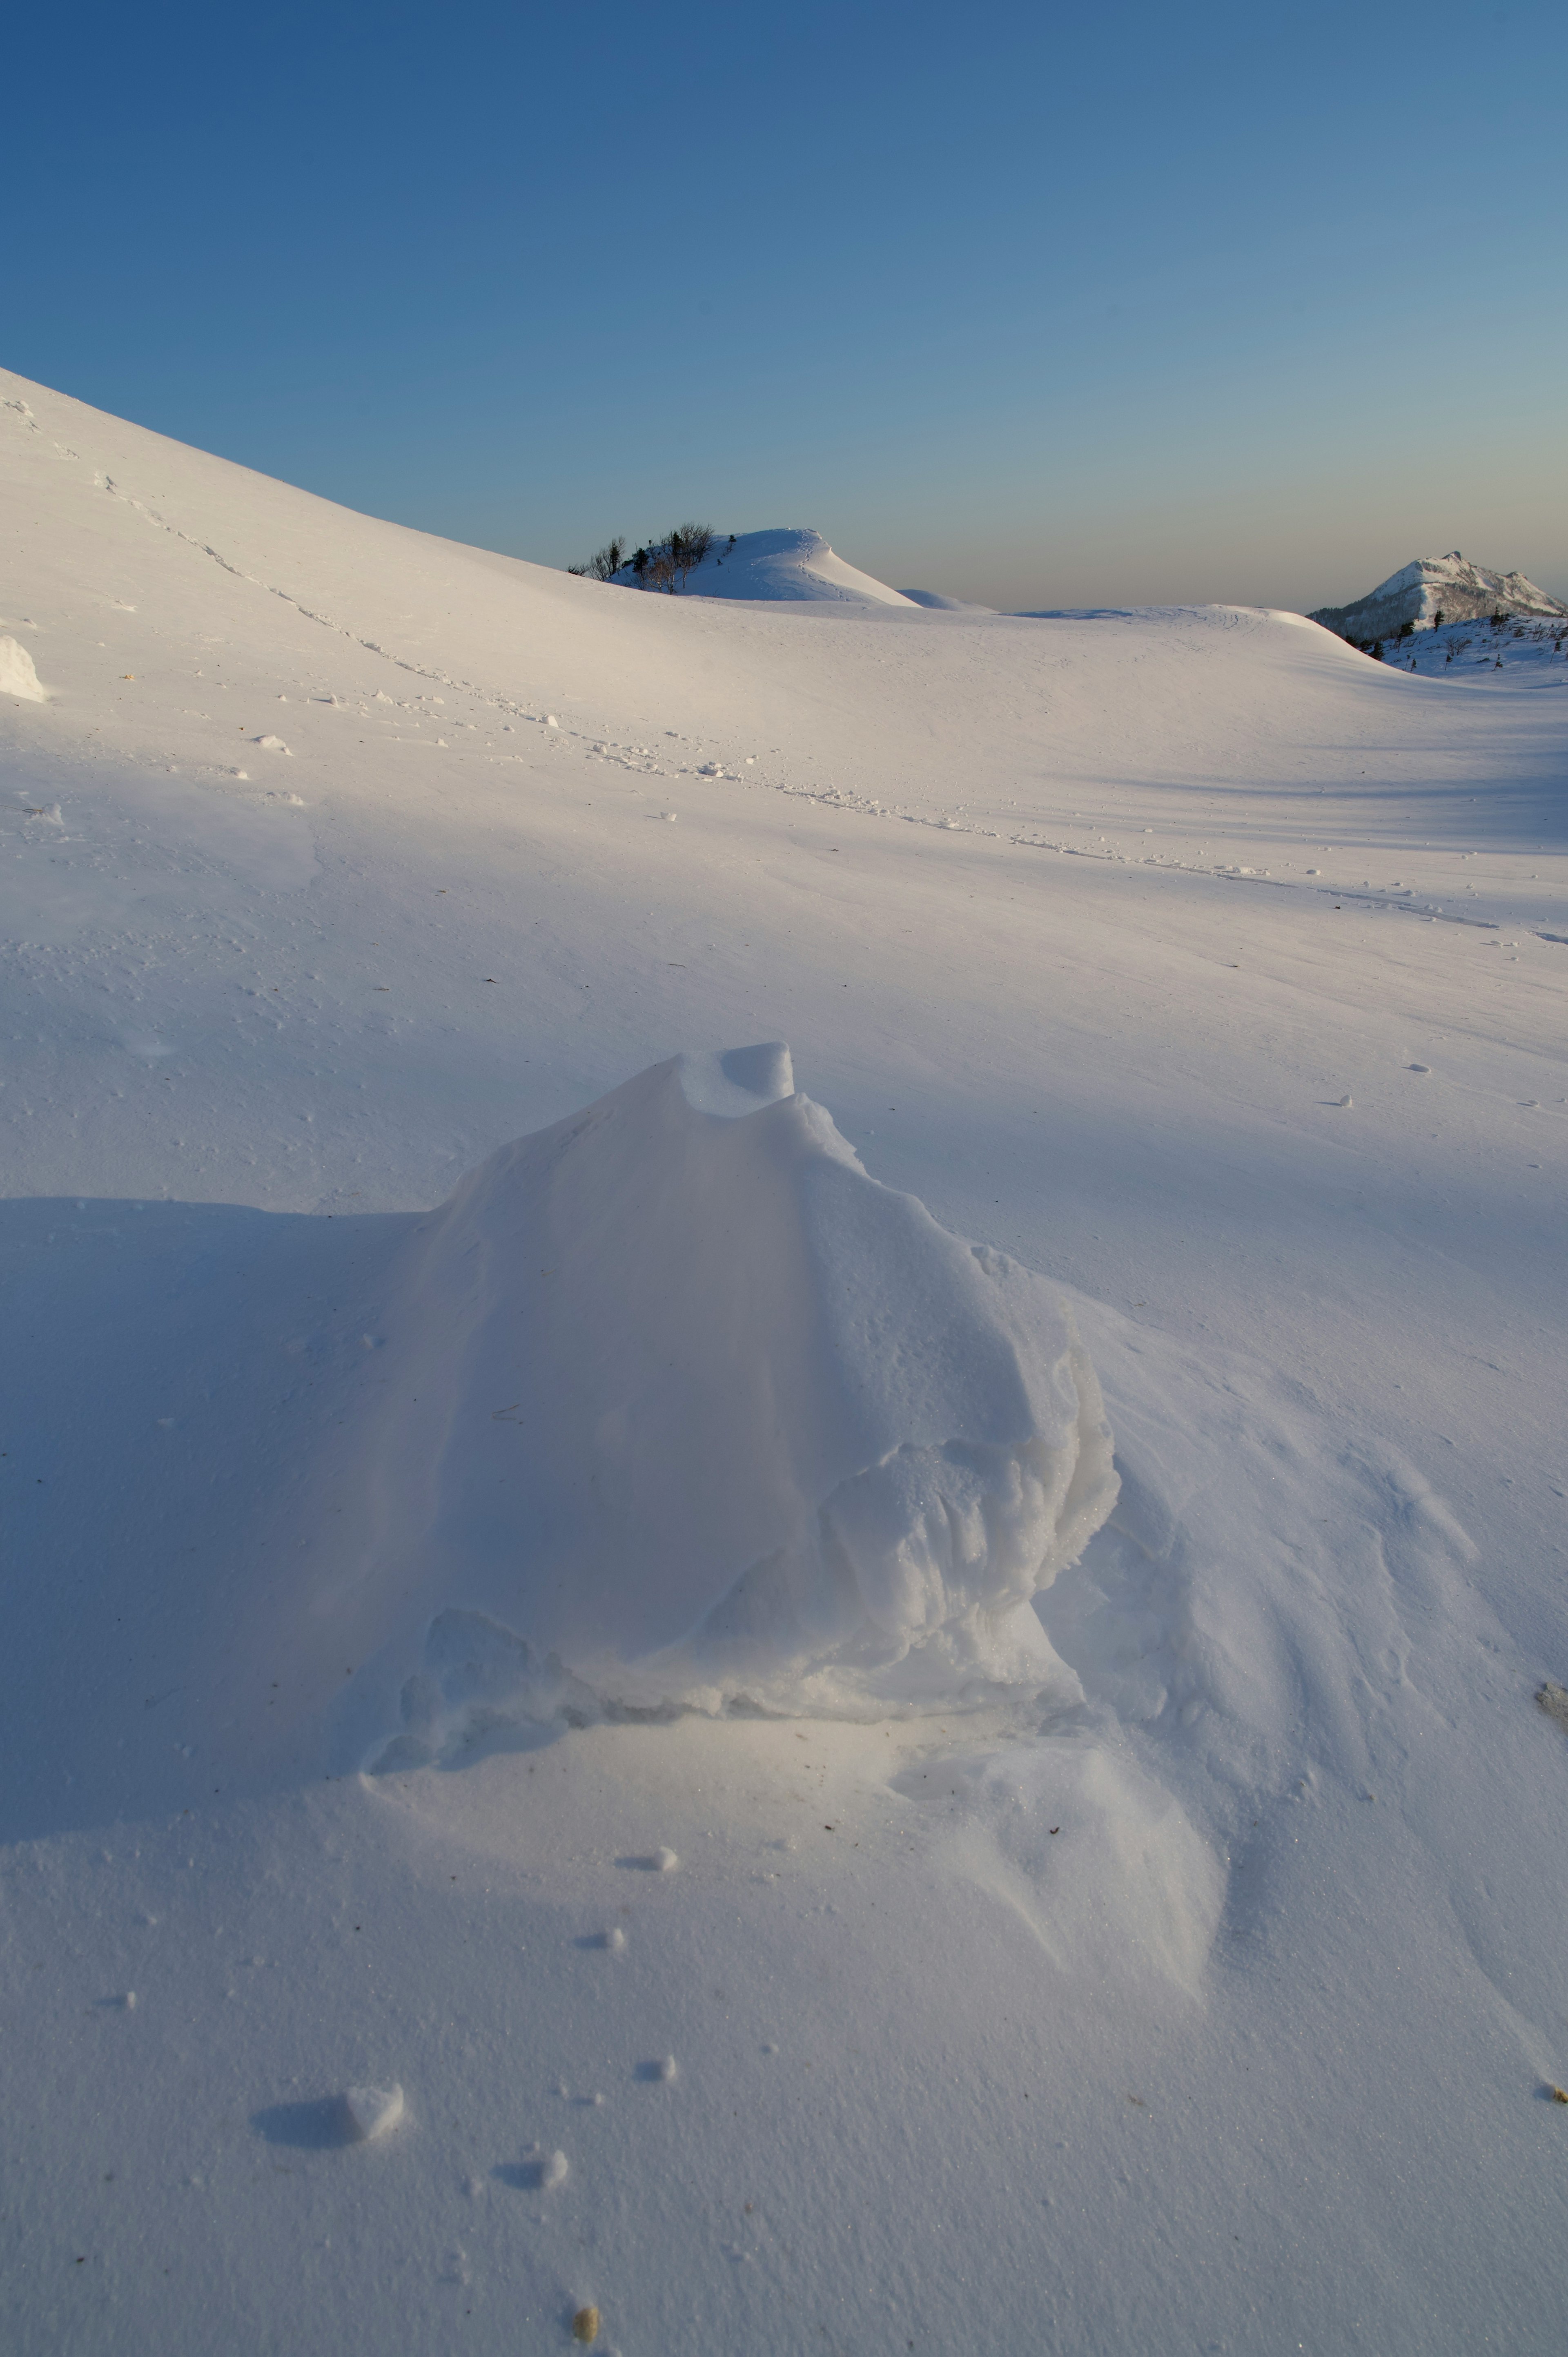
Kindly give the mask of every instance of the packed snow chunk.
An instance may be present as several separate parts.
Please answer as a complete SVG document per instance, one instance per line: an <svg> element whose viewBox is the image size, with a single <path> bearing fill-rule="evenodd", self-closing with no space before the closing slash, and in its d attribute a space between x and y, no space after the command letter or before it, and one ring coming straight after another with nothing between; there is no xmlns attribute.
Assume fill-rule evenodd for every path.
<svg viewBox="0 0 1568 2357"><path fill-rule="evenodd" d="M433 1756L479 1718L629 1707L949 1703L993 1681L1037 1680L1053 1661L1031 1603L1107 1519L1118 1487L1098 1384L1066 1311L1047 1280L1001 1254L948 1234L918 1200L871 1178L824 1109L796 1092L787 1048L678 1055L569 1119L497 1152L409 1239L388 1316L403 1361L371 1476L382 1531L366 1571L388 1603L410 1595L429 1634L424 1673L406 1688L395 1764Z"/></svg>
<svg viewBox="0 0 1568 2357"><path fill-rule="evenodd" d="M0 636L0 693L25 701L48 702L48 693L38 680L32 654L12 636Z"/></svg>
<svg viewBox="0 0 1568 2357"><path fill-rule="evenodd" d="M371 2142L384 2136L396 2126L403 2116L404 2102L402 2086L395 2083L388 2087L350 2087L344 2095L343 2107L349 2140L359 2142Z"/></svg>

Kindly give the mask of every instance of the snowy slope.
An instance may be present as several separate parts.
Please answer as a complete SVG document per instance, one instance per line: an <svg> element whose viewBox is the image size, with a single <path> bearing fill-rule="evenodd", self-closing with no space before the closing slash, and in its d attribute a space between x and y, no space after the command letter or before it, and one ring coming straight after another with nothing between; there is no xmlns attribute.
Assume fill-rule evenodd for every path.
<svg viewBox="0 0 1568 2357"><path fill-rule="evenodd" d="M961 613L979 614L996 610L953 597L934 591L919 589L906 589L901 594L912 603L932 610Z"/></svg>
<svg viewBox="0 0 1568 2357"><path fill-rule="evenodd" d="M1447 623L1473 621L1499 611L1510 616L1568 617L1568 608L1518 572L1503 573L1478 566L1455 551L1441 558L1413 560L1362 598L1347 607L1315 609L1312 619L1356 642L1391 637L1407 621L1418 629L1433 628L1440 613Z"/></svg>
<svg viewBox="0 0 1568 2357"><path fill-rule="evenodd" d="M10 378L0 384L7 690L0 699L0 919L5 937L0 1961L2 2341L18 2352L563 2349L591 2302L604 2349L1461 2352L1561 2346L1567 2011L1559 1885L1568 1737L1533 1697L1568 1674L1563 1525L1565 874L1563 659L1411 677L1294 617L1219 608L1042 620L868 604L640 597L365 520ZM530 1261L541 1199L484 1190L671 1058L788 1039L796 1079L861 1166L844 1216L892 1188L1070 1318L1102 1391L1121 1487L1110 1521L1037 1598L1039 1676L842 1715L613 1709L518 1649L547 1624L510 1505L461 1533L470 1462L580 1512L585 1492L527 1451L555 1428L580 1446L587 1373L605 1463L639 1429L680 1477L656 1526L736 1461L658 1380L610 1394L695 1253L746 1264L702 1217L687 1164L642 1151L660 1215L635 1253L596 1177L551 1200L574 1262ZM711 1300L768 1301L759 1283L692 1291L683 1367L710 1382ZM736 1329L806 1392L814 1352L751 1310ZM355 2141L346 2092L398 2086L403 2117ZM440 1580L425 1599L412 1492L435 1501ZM744 1068L765 1122L790 1106L779 1064ZM534 1402L480 1395L506 1345ZM865 1297L892 1309L929 1283L915 1270ZM926 1333L908 1363L944 1379L953 1361ZM529 1353L543 1286L554 1340Z"/></svg>
<svg viewBox="0 0 1568 2357"><path fill-rule="evenodd" d="M1507 674L1509 686L1530 679L1543 685L1568 680L1568 619L1511 618L1494 627L1489 616L1485 620L1438 624L1384 643L1383 662L1425 676L1464 681L1476 685L1501 684L1498 674Z"/></svg>
<svg viewBox="0 0 1568 2357"><path fill-rule="evenodd" d="M805 601L900 607L912 601L847 563L811 528L780 528L729 536L718 535L708 557L687 576L677 595L761 601ZM639 587L629 570L618 577L618 584Z"/></svg>

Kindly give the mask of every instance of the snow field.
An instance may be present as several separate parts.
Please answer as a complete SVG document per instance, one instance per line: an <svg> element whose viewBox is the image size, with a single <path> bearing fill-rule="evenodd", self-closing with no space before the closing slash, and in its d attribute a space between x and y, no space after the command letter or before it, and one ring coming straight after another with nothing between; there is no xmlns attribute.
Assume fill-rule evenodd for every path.
<svg viewBox="0 0 1568 2357"><path fill-rule="evenodd" d="M0 704L0 916L7 926L3 1497L7 1541L0 1975L21 2033L3 2046L6 2344L182 2353L263 2332L290 2351L564 2346L587 2306L608 2348L854 2348L1555 2350L1561 2343L1563 1961L1556 1871L1568 1755L1541 1691L1563 1686L1563 728L1553 672L1402 679L1292 619L1219 609L1035 622L912 608L638 598L352 517L27 386L0 428L24 570L7 620L51 697ZM835 1717L607 1709L566 1654L551 1694L441 1694L430 1765L392 1758L410 1679L504 1666L529 1633L489 1595L388 1596L374 1575L465 1428L366 1453L413 1407L408 1274L460 1179L680 1054L785 1036L867 1193L918 1197L938 1229L1050 1278L1099 1381L1121 1484L1110 1518L1040 1597L1037 1679ZM344 2139L344 2090L401 2087L404 2116L369 2143ZM448 1232L491 1259L479 1304L523 1300L489 1219ZM628 1271L612 1254L595 1311L613 1369ZM338 1580L360 1646L310 1605Z"/></svg>

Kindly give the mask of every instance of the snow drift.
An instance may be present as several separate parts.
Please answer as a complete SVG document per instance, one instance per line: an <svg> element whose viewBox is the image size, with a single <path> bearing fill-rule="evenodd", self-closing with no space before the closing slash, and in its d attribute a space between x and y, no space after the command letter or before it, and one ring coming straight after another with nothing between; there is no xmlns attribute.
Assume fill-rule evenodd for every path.
<svg viewBox="0 0 1568 2357"><path fill-rule="evenodd" d="M1116 1495L1111 1442L1093 1372L1048 1284L1023 1265L945 1232L918 1200L871 1179L822 1107L794 1091L788 1049L768 1045L663 1062L577 1115L494 1154L410 1240L391 1316L407 1379L379 1443L376 1573L398 1594L414 1578L430 1630L426 1673L405 1692L403 1759L431 1756L453 1715L534 1696L539 1715L597 1702L644 1706L951 1699L969 1684L1040 1677L1054 1661L1030 1604L1105 1521Z"/></svg>

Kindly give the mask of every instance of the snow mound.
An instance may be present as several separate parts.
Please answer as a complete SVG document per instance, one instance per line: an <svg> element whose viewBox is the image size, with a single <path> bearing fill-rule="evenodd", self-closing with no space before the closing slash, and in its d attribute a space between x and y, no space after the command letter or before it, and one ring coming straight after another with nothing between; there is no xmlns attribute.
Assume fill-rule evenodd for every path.
<svg viewBox="0 0 1568 2357"><path fill-rule="evenodd" d="M704 562L692 572L681 595L761 601L822 601L865 605L908 606L915 601L843 561L814 528L781 528L738 535L732 543L719 536ZM628 569L616 577L624 586L639 587Z"/></svg>
<svg viewBox="0 0 1568 2357"><path fill-rule="evenodd" d="M823 1109L795 1091L788 1049L773 1044L662 1062L581 1114L492 1155L410 1239L390 1307L404 1375L390 1386L403 1403L380 1432L374 1489L382 1518L371 1576L397 1596L417 1584L427 1663L403 1692L404 1733L389 1765L434 1756L478 1717L590 1717L602 1708L940 1703L1049 1673L1054 1661L1030 1604L1107 1519L1118 1487L1098 1384L1065 1310L1044 1278L1004 1255L948 1234L918 1200L873 1180Z"/></svg>
<svg viewBox="0 0 1568 2357"><path fill-rule="evenodd" d="M44 702L48 700L48 692L38 680L32 656L14 637L0 635L0 694L28 701Z"/></svg>
<svg viewBox="0 0 1568 2357"><path fill-rule="evenodd" d="M997 610L983 605L953 597L945 594L919 588L906 588L900 594L907 601L930 610L962 613L991 613Z"/></svg>
<svg viewBox="0 0 1568 2357"><path fill-rule="evenodd" d="M405 2109L403 2087L395 2083L388 2086L359 2086L348 2088L342 2100L347 2136L352 2142L371 2142L391 2132L401 2122Z"/></svg>
<svg viewBox="0 0 1568 2357"><path fill-rule="evenodd" d="M1500 610L1506 614L1552 617L1568 615L1568 608L1518 572L1502 573L1475 565L1455 551L1439 559L1413 560L1362 598L1346 607L1318 608L1308 618L1355 641L1390 637L1407 621L1419 630L1432 627L1439 614L1449 623L1477 619Z"/></svg>

